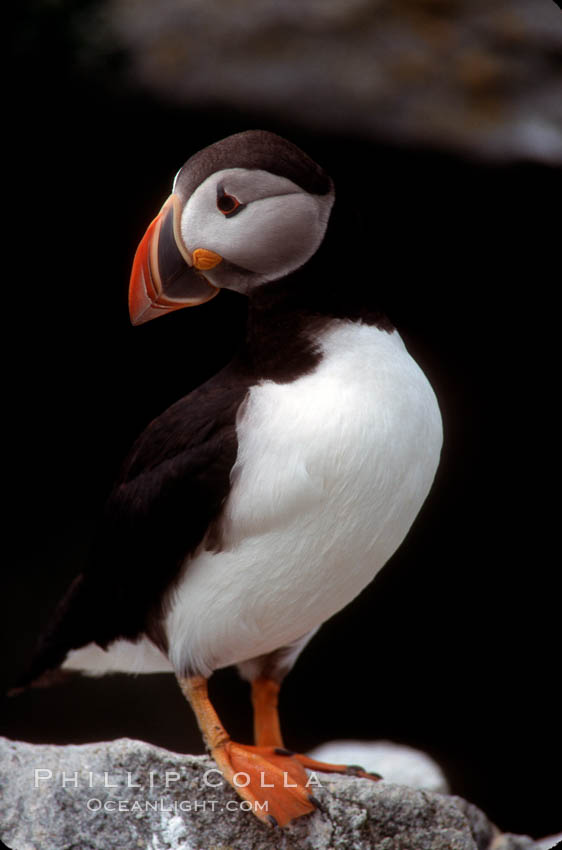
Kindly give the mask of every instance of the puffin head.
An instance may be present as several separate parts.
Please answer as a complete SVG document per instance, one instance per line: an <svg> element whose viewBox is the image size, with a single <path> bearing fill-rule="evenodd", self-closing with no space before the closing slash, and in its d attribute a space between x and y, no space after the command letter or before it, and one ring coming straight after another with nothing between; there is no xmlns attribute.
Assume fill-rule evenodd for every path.
<svg viewBox="0 0 562 850"><path fill-rule="evenodd" d="M315 162L296 146L275 134L264 131L247 131L228 137L200 151L189 159L176 176L171 194L141 240L134 259L129 290L129 310L132 323L136 326L167 312L207 302L224 287L248 294L252 289L266 282L280 279L300 267L315 253L323 239L334 198L332 180Z"/></svg>

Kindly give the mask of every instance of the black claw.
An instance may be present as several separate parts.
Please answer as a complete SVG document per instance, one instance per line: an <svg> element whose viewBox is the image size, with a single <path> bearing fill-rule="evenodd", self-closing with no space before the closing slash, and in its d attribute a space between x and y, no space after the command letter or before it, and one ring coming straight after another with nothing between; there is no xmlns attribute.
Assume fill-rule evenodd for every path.
<svg viewBox="0 0 562 850"><path fill-rule="evenodd" d="M349 775L357 775L360 773L365 773L365 771L363 767L356 765L348 765L346 769L346 773Z"/></svg>
<svg viewBox="0 0 562 850"><path fill-rule="evenodd" d="M366 770L360 766L356 765L348 765L346 771L346 775L359 776L363 775L365 776L369 776L376 780L381 780L382 776L375 772L370 772Z"/></svg>
<svg viewBox="0 0 562 850"><path fill-rule="evenodd" d="M274 754L284 756L293 756L294 752L284 748L280 748L278 747L274 749Z"/></svg>
<svg viewBox="0 0 562 850"><path fill-rule="evenodd" d="M322 812L325 812L325 809L322 803L315 797L311 794L309 794L308 797L309 801L319 810Z"/></svg>
<svg viewBox="0 0 562 850"><path fill-rule="evenodd" d="M278 827L279 825L276 819L273 815L267 815L267 819L271 826L274 828Z"/></svg>

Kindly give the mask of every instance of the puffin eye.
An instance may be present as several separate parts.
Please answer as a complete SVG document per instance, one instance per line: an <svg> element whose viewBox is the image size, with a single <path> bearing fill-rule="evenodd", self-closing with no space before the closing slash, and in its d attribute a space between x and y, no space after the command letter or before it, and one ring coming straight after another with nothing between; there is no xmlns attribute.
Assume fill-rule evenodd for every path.
<svg viewBox="0 0 562 850"><path fill-rule="evenodd" d="M234 196L226 193L223 187L219 186L217 189L217 207L226 217L230 217L240 211L246 205L238 201L239 200Z"/></svg>

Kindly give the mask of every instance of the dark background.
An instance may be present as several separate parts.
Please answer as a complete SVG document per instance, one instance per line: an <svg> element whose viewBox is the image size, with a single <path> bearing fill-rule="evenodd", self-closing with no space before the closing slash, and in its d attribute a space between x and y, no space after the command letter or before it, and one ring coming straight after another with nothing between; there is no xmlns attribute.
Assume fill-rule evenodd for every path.
<svg viewBox="0 0 562 850"><path fill-rule="evenodd" d="M206 305L133 329L129 324L126 300L129 269L139 238L169 192L175 171L198 148L238 130L261 126L291 138L334 176L350 254L350 277L369 275L384 307L435 387L444 418L445 448L434 488L406 542L364 594L321 629L285 683L281 708L287 746L303 750L334 738L387 738L424 749L443 765L453 790L481 807L503 830L541 836L561 830L559 783L560 748L558 695L560 658L555 500L558 486L553 466L558 434L558 331L560 256L555 233L562 189L561 170L525 161L497 167L439 152L379 144L359 137L316 134L261 116L224 111L192 111L136 94L120 84L120 61L92 74L78 66L60 20L38 14L36 30L20 21L9 99L9 154L4 157L13 228L4 241L4 436L5 542L2 638L5 687L20 673L61 592L84 561L100 510L128 446L148 421L226 362L244 326L244 299L227 292ZM135 736L181 752L203 751L193 717L171 675L77 679L49 690L33 690L3 702L2 734L29 741L62 743ZM230 670L214 677L211 691L232 735L249 741L251 726L247 688Z"/></svg>

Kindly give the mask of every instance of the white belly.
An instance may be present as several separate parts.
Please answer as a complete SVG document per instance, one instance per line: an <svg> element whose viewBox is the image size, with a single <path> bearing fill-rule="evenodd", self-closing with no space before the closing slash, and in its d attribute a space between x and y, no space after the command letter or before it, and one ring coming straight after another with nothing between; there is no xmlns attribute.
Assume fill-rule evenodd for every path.
<svg viewBox="0 0 562 850"><path fill-rule="evenodd" d="M437 468L442 440L441 420L436 398L425 376L407 352L399 335L356 323L334 321L319 341L325 355L316 370L292 383L280 384L268 381L252 389L237 426L239 447L232 488L226 507L222 548L220 552L199 551L189 564L175 593L166 623L172 664L178 672L189 670L209 675L212 670L264 654L299 638L349 603L372 579L402 542L428 493Z"/></svg>

